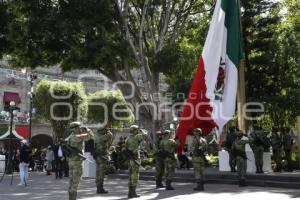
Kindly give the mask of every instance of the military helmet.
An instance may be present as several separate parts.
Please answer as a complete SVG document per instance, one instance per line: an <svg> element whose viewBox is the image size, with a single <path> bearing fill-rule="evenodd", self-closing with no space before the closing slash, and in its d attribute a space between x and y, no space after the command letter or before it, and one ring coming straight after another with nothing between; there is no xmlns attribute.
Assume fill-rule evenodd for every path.
<svg viewBox="0 0 300 200"><path fill-rule="evenodd" d="M162 135L162 131L158 131L157 130L156 135Z"/></svg>
<svg viewBox="0 0 300 200"><path fill-rule="evenodd" d="M129 131L131 133L138 133L139 127L136 125L131 125Z"/></svg>
<svg viewBox="0 0 300 200"><path fill-rule="evenodd" d="M82 126L81 125L81 122L75 121L76 122L71 122L70 125L71 130L72 129L78 127Z"/></svg>
<svg viewBox="0 0 300 200"><path fill-rule="evenodd" d="M170 135L172 132L169 130L164 130L163 133L165 135Z"/></svg>
<svg viewBox="0 0 300 200"><path fill-rule="evenodd" d="M198 134L202 135L202 129L200 128L194 128L192 132L194 133L192 134Z"/></svg>

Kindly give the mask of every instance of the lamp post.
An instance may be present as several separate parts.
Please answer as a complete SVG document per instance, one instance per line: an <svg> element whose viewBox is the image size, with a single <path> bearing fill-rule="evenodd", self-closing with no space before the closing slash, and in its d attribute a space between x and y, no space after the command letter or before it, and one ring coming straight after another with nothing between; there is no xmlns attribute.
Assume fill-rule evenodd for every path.
<svg viewBox="0 0 300 200"><path fill-rule="evenodd" d="M28 77L27 72L26 68L25 68L21 70L23 74L27 75L26 76L26 79L29 81L30 85L30 91L28 93L30 102L29 103L29 134L28 139L29 141L31 140L32 130L31 132L32 128L32 106L33 90L33 84L36 79L37 79L37 75L35 73L31 72L30 72Z"/></svg>
<svg viewBox="0 0 300 200"><path fill-rule="evenodd" d="M37 78L37 75L33 73L31 73L30 76L30 90L29 94L30 100L30 104L29 108L30 106L29 117L29 142L31 139L31 137L32 133L31 135L32 125L32 106L33 90L33 86L34 80L38 79Z"/></svg>
<svg viewBox="0 0 300 200"><path fill-rule="evenodd" d="M9 150L8 161L6 171L7 174L11 174L13 171L14 170L13 167L12 159L13 155L12 149L12 145L13 125L14 111L19 110L19 109L16 105L14 101L11 101L9 105L10 121L10 127L9 131L10 129L9 138Z"/></svg>

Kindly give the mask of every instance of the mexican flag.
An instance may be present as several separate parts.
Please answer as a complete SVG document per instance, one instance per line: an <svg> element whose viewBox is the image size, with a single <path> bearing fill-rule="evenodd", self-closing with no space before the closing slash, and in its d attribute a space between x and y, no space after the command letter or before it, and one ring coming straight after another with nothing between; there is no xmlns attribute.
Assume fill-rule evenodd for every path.
<svg viewBox="0 0 300 200"><path fill-rule="evenodd" d="M217 132L221 132L222 128L231 118L235 112L238 77L238 69L240 61L242 57L240 21L240 10L238 0L217 0L214 12L204 47L192 85L187 99L184 104L177 133L177 137L181 143L180 151L185 143L186 136L191 133L192 129L197 128L201 128L204 134L207 135L215 128Z"/></svg>

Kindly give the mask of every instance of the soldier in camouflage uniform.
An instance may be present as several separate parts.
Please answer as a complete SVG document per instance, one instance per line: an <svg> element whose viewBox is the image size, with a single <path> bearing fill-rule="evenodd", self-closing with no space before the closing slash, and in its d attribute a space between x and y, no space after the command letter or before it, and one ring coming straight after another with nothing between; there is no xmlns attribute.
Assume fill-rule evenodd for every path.
<svg viewBox="0 0 300 200"><path fill-rule="evenodd" d="M237 133L237 137L233 144L232 148L233 154L236 160L238 174L239 180L239 186L241 187L246 186L245 175L246 175L247 165L247 158L245 149L245 145L250 142L248 141L250 140L242 138L244 135L242 131L238 131Z"/></svg>
<svg viewBox="0 0 300 200"><path fill-rule="evenodd" d="M127 156L129 159L129 180L128 185L129 187L128 198L133 198L138 197L140 196L136 194L136 188L139 178L139 169L141 160L140 159L140 154L139 147L142 141L146 139L147 135L148 134L144 132L139 129L137 125L132 125L130 128L130 134L125 143L125 149Z"/></svg>
<svg viewBox="0 0 300 200"><path fill-rule="evenodd" d="M202 136L202 130L199 128L197 128L193 130L194 139L193 137L192 148L191 147L192 152L192 159L197 186L193 189L197 191L202 191L204 190L203 173L205 165L205 154L207 150L208 146L206 139Z"/></svg>
<svg viewBox="0 0 300 200"><path fill-rule="evenodd" d="M285 127L283 129L283 148L285 153L285 157L287 162L287 171L293 171L291 161L291 156L293 144L293 137L289 128Z"/></svg>
<svg viewBox="0 0 300 200"><path fill-rule="evenodd" d="M235 166L236 168L236 162L234 156L232 154L232 145L236 138L237 138L236 134L236 130L235 127L229 127L229 130L226 136L226 138L225 147L229 155L229 165L231 169L231 172L236 172Z"/></svg>
<svg viewBox="0 0 300 200"><path fill-rule="evenodd" d="M97 193L99 194L103 193L107 193L107 192L103 187L105 172L105 168L108 163L109 159L109 149L112 143L113 138L113 134L108 130L105 128L101 129L99 129L95 135L95 148L94 157L96 161L96 177Z"/></svg>
<svg viewBox="0 0 300 200"><path fill-rule="evenodd" d="M76 200L77 198L77 190L81 179L82 171L82 163L83 159L81 157L71 154L68 159L69 171L69 177L70 175L69 184L69 190L68 188L69 196L69 200ZM93 135L92 131L88 129L83 134L81 131L81 127L80 129L81 123L79 122L72 122L70 125L71 133L69 137L65 140L68 144L69 145L75 149L77 149L81 152L83 152L84 146L84 142L93 139Z"/></svg>
<svg viewBox="0 0 300 200"><path fill-rule="evenodd" d="M171 138L171 131L167 130L165 130L164 133L164 138L161 140L160 145L161 151L164 156L165 171L166 185L166 190L174 190L174 189L171 185L175 171L176 165L177 164L175 156L175 152L179 145L179 143L178 141Z"/></svg>
<svg viewBox="0 0 300 200"><path fill-rule="evenodd" d="M154 154L155 156L155 161L156 179L156 188L162 188L164 187L162 183L162 179L164 174L164 159L160 151L161 149L160 147L160 143L163 137L163 133L161 131L157 131L156 134L156 143L155 141L156 149Z"/></svg>
<svg viewBox="0 0 300 200"><path fill-rule="evenodd" d="M262 129L257 125L254 125L254 130L251 132L249 137L250 145L253 151L255 160L256 169L256 173L264 173L263 170L263 162L264 144L265 142L263 138L264 134Z"/></svg>
<svg viewBox="0 0 300 200"><path fill-rule="evenodd" d="M283 139L282 135L279 130L278 128L273 128L272 132L271 141L273 153L273 159L275 160L276 166L275 172L281 172L282 168L282 153Z"/></svg>

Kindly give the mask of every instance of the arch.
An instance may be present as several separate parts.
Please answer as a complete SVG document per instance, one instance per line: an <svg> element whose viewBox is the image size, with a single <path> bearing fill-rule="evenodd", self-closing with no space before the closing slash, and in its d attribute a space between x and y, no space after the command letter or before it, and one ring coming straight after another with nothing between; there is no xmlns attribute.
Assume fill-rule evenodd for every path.
<svg viewBox="0 0 300 200"><path fill-rule="evenodd" d="M44 148L50 145L53 145L53 138L51 136L44 134L38 134L34 136L31 139L31 145L33 148L37 148L39 149Z"/></svg>

